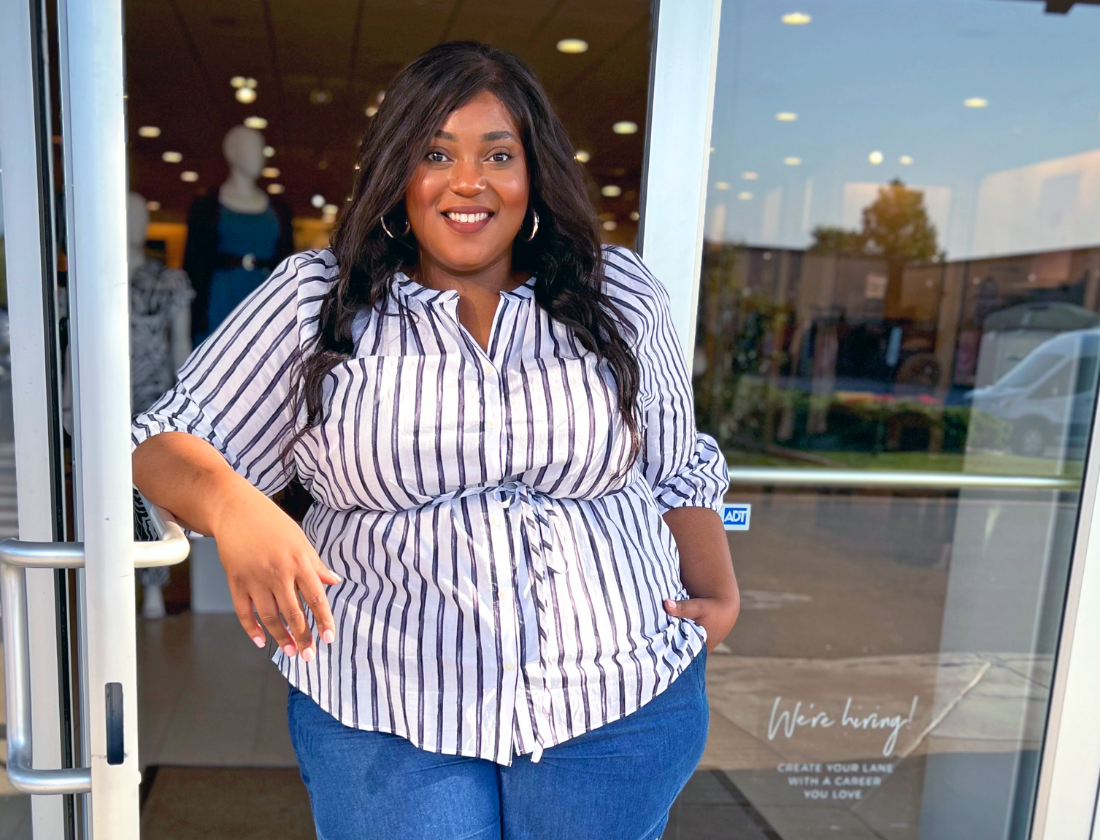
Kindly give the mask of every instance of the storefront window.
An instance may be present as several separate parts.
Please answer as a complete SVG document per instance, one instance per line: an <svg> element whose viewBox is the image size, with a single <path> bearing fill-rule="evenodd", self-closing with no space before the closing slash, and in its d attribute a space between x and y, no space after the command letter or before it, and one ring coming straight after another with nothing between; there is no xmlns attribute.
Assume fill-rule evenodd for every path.
<svg viewBox="0 0 1100 840"><path fill-rule="evenodd" d="M718 437L732 468L730 500L752 504L751 530L729 535L744 598L743 618L708 670L713 729L704 767L714 775L694 795L714 805L715 829L768 838L1014 838L1028 835L1083 467L1096 400L1100 326L1100 98L1092 82L1100 9L1078 3L1066 14L1048 13L1043 3L979 0L806 2L796 10L762 0L724 0L722 16L694 372L699 427ZM925 476L925 489L896 489L878 471ZM752 467L803 470L804 485L770 480Z"/></svg>

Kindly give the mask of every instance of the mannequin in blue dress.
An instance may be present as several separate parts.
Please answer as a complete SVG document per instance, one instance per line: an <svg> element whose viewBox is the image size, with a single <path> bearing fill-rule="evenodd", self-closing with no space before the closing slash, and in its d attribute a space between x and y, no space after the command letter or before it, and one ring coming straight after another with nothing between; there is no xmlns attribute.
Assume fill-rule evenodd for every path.
<svg viewBox="0 0 1100 840"><path fill-rule="evenodd" d="M218 228L218 253L242 256L252 254L255 260L267 262L274 259L279 232L279 221L269 202L263 211L245 213L232 209L223 199ZM239 304L267 278L271 269L243 264L234 267L218 268L212 273L210 298L208 310L208 329L213 331L232 311Z"/></svg>
<svg viewBox="0 0 1100 840"><path fill-rule="evenodd" d="M265 163L263 134L256 130L240 125L230 130L223 141L223 152L230 169L230 175L215 194L196 199L191 211L185 265L198 293L193 314L195 343L202 341L254 290L267 278L274 266L292 250L289 209L267 194L256 182Z"/></svg>

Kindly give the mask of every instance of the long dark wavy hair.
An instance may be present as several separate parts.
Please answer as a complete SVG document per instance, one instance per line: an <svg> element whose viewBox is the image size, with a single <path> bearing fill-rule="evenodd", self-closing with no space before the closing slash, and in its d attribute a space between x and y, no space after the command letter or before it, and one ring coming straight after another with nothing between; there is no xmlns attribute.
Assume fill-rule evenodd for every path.
<svg viewBox="0 0 1100 840"><path fill-rule="evenodd" d="M638 363L629 345L636 337L632 328L601 288L603 266L599 223L567 132L532 70L514 54L474 42L450 42L434 46L402 70L393 81L360 144L352 198L334 232L331 245L339 266L338 279L322 301L315 340L300 359L292 399L299 417L304 402L307 423L285 447L284 459L301 436L324 419L323 382L329 371L354 353L352 326L356 313L386 303L396 271L414 273L419 258L415 236L400 234L405 227L404 195L415 171L447 117L477 95L488 91L500 99L520 128L529 173L530 207L539 214L538 235L526 242L527 222L513 246L513 268L534 274L534 299L551 317L569 328L577 342L608 364L617 384L618 407L631 440L630 465L640 453L640 434L635 412L639 383ZM382 217L395 239L384 234Z"/></svg>

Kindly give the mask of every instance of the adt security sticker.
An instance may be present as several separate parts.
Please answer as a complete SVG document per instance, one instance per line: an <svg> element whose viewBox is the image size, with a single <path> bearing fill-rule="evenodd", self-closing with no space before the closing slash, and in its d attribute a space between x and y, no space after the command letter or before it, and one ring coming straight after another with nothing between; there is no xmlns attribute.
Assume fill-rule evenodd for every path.
<svg viewBox="0 0 1100 840"><path fill-rule="evenodd" d="M738 504L723 504L722 516L723 524L726 530L745 531L749 530L750 524L751 504L740 503Z"/></svg>

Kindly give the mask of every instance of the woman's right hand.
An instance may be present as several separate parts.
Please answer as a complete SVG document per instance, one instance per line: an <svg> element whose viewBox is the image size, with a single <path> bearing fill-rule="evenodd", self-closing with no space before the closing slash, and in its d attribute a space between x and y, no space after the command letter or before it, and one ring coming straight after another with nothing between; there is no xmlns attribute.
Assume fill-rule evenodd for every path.
<svg viewBox="0 0 1100 840"><path fill-rule="evenodd" d="M335 639L334 622L324 586L340 583L342 579L323 564L301 527L261 492L242 482L236 482L223 500L213 525L219 555L226 572L236 614L243 628L259 648L265 645L264 626L289 657L301 652L303 660L310 662L315 659L316 649L302 601L313 615L320 638L328 644Z"/></svg>

